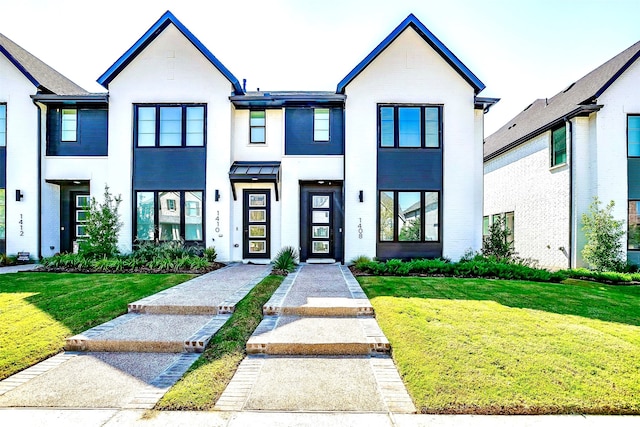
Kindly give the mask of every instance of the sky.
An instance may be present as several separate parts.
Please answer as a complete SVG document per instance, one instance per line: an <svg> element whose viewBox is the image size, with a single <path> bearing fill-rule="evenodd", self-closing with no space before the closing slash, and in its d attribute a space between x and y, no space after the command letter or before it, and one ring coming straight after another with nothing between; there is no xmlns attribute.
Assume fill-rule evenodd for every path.
<svg viewBox="0 0 640 427"><path fill-rule="evenodd" d="M274 0L114 0L99 2L88 0L0 0L0 32L87 90L96 92L105 90L95 81L168 9L241 81L247 78L247 90L335 90L337 84L411 12L460 59L487 87L478 96L502 98L485 117L485 136L490 135L536 99L552 96L640 39L640 0Z"/></svg>

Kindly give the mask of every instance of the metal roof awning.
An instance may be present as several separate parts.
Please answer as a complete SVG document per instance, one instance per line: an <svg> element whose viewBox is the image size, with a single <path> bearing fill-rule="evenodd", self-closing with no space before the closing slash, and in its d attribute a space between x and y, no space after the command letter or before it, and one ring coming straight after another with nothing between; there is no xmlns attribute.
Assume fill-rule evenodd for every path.
<svg viewBox="0 0 640 427"><path fill-rule="evenodd" d="M265 162L243 161L237 161L232 164L229 172L229 176L234 200L237 200L235 183L244 183L265 182L274 184L276 200L279 201L279 195L278 186L280 178L280 170L281 162Z"/></svg>

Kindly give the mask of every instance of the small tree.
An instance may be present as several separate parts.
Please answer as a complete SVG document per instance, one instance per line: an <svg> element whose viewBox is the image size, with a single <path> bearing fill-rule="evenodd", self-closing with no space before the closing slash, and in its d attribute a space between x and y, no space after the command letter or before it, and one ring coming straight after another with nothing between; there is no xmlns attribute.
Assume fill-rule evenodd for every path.
<svg viewBox="0 0 640 427"><path fill-rule="evenodd" d="M621 271L625 264L623 248L621 239L625 233L623 220L617 220L613 218L612 211L615 205L614 200L610 201L608 205L603 208L600 207L601 203L595 196L589 208L589 212L582 215L583 228L587 241L581 253L584 260L588 263L590 267L598 271Z"/></svg>
<svg viewBox="0 0 640 427"><path fill-rule="evenodd" d="M119 219L118 209L122 200L120 196L114 198L110 192L109 187L105 184L104 196L104 200L101 205L92 197L85 225L86 234L89 236L84 240L80 242L80 253L91 258L106 258L114 256L119 253L117 246L119 232L122 225Z"/></svg>
<svg viewBox="0 0 640 427"><path fill-rule="evenodd" d="M511 232L507 225L505 215L501 215L496 217L489 229L489 233L483 240L482 255L491 257L495 257L499 261L512 261L516 254L514 250L514 244L509 239Z"/></svg>

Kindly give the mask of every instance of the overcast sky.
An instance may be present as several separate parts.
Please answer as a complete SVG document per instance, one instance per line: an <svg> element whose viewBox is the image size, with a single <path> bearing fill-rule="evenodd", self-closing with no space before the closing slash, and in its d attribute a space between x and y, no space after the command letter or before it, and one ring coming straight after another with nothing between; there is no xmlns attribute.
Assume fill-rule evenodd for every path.
<svg viewBox="0 0 640 427"><path fill-rule="evenodd" d="M89 0L0 0L0 32L87 90L94 91L105 90L94 81L111 65L168 9L240 80L246 77L249 90L335 90L337 83L411 12L486 84L481 96L502 98L486 117L486 135L490 134L536 99L550 97L640 39L640 0L248 0L113 0L100 2Z"/></svg>

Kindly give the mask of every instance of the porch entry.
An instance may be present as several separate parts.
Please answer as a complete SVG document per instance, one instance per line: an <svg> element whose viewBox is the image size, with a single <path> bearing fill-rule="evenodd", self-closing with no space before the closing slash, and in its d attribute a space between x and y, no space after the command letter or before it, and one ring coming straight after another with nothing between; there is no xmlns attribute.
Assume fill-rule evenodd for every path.
<svg viewBox="0 0 640 427"><path fill-rule="evenodd" d="M243 190L243 258L252 259L250 258L270 259L270 190Z"/></svg>
<svg viewBox="0 0 640 427"><path fill-rule="evenodd" d="M60 252L77 252L79 241L87 236L85 226L88 212L90 205L89 185L72 185L61 185L60 190Z"/></svg>
<svg viewBox="0 0 640 427"><path fill-rule="evenodd" d="M324 259L329 260L343 261L343 224L344 220L342 182L331 182L323 183L318 182L312 183L301 183L300 232L300 255L301 261Z"/></svg>

